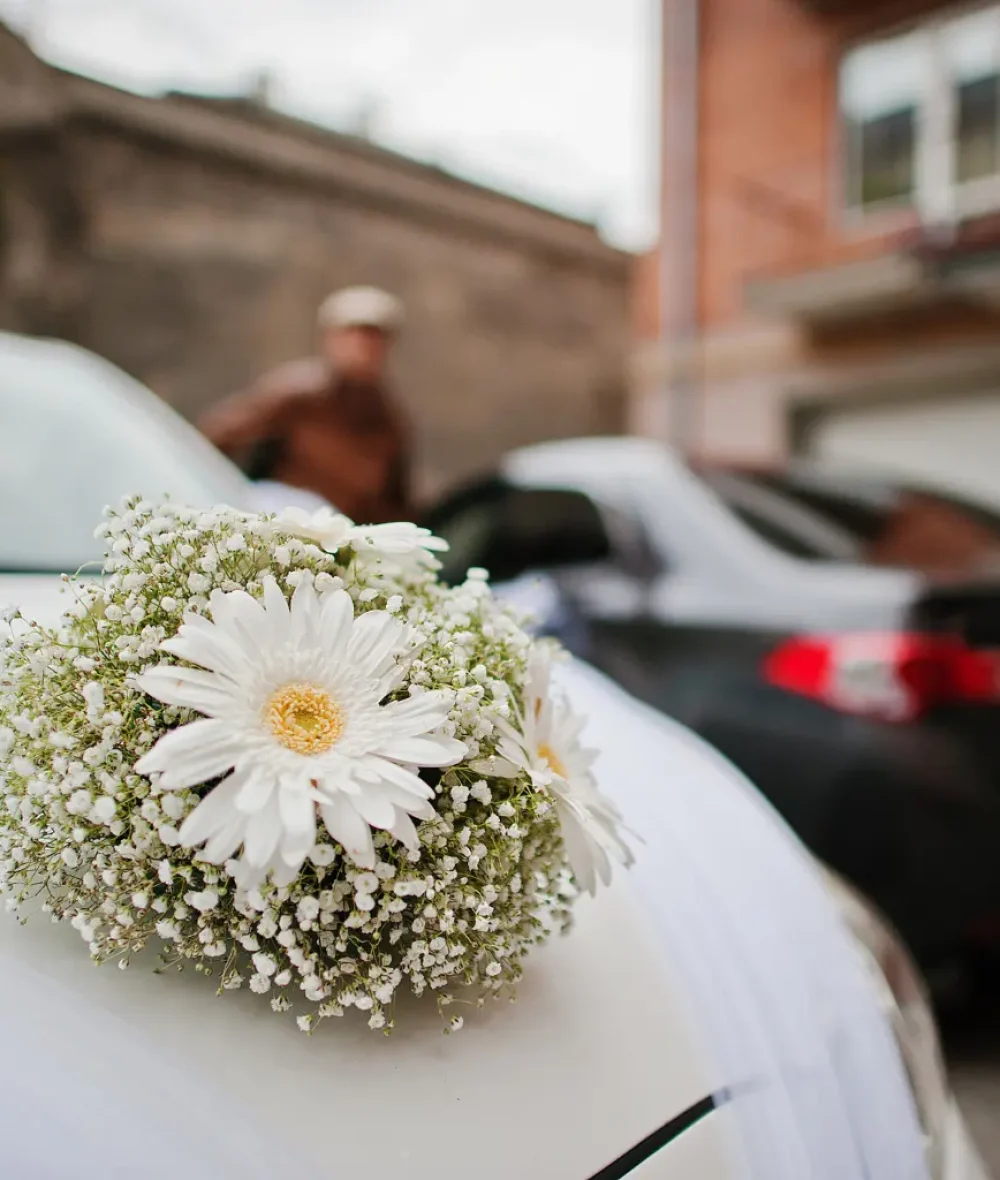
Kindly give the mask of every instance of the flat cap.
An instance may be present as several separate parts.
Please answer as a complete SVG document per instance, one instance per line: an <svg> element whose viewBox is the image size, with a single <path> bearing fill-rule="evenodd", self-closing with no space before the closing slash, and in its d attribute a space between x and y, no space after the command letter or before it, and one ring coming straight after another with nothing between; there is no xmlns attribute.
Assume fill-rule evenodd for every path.
<svg viewBox="0 0 1000 1180"><path fill-rule="evenodd" d="M331 294L322 303L317 313L320 328L352 327L372 327L388 332L396 332L403 326L404 310L400 300L387 292L373 287L351 287Z"/></svg>

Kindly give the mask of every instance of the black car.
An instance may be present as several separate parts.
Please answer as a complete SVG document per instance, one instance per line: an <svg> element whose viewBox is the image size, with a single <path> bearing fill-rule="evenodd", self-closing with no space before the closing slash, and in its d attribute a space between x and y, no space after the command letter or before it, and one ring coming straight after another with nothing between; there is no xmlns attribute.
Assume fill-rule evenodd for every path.
<svg viewBox="0 0 1000 1180"><path fill-rule="evenodd" d="M548 444L510 454L499 471L454 493L424 520L452 543L446 575L459 578L469 566L484 566L501 585L539 573L557 593L558 617L549 616L569 646L637 695L703 735L747 774L817 856L871 897L899 927L928 971L957 964L969 949L1000 946L1000 520L986 508L895 480L859 479L813 464L769 472L690 468L661 447L636 439L594 439Z"/></svg>

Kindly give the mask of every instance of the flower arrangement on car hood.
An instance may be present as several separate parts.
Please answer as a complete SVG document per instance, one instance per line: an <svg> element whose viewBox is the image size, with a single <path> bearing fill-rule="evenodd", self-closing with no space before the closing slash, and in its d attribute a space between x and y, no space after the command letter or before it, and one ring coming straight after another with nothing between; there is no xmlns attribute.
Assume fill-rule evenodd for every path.
<svg viewBox="0 0 1000 1180"><path fill-rule="evenodd" d="M366 1012L372 1028L391 1028L393 997L405 980L415 993L434 991L441 1006L458 1001L453 989L470 987L478 1002L518 979L526 952L568 919L573 897L609 876L610 859L630 863L613 805L599 793L578 736L582 725L548 683L549 647L535 643L493 598L482 570L453 589L438 582L433 552L445 544L410 523L361 528L329 511L260 516L131 501L99 528L108 549L103 580L73 583L75 601L55 631L15 618L0 649L0 886L14 909L40 895L53 920L70 920L99 962L116 957L122 967L151 940L162 942L165 961L216 975L222 990L247 985L280 1012L296 1006L300 1028L352 1006Z"/></svg>

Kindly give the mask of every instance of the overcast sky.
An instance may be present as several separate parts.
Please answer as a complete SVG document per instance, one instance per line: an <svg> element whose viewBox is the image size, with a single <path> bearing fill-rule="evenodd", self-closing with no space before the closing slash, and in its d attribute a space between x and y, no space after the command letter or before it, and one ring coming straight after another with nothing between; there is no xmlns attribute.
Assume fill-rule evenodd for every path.
<svg viewBox="0 0 1000 1180"><path fill-rule="evenodd" d="M172 87L215 92L244 90L257 70L273 72L278 103L289 110L338 127L350 126L367 109L377 141L476 179L600 223L609 239L637 249L647 245L654 227L654 0L0 0L0 15L30 34L40 52L57 63L135 90L154 91Z"/></svg>

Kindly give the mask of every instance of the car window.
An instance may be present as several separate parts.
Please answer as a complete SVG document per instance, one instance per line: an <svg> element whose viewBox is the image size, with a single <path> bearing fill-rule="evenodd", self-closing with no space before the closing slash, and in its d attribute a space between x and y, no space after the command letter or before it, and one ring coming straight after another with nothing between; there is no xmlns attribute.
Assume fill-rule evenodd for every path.
<svg viewBox="0 0 1000 1180"><path fill-rule="evenodd" d="M497 479L463 491L433 512L425 522L451 545L441 574L449 581L460 580L471 565L486 568L496 582L510 582L531 571L583 566L609 560L612 556L612 544L601 513L587 495L573 490L515 488Z"/></svg>
<svg viewBox="0 0 1000 1180"><path fill-rule="evenodd" d="M870 480L848 481L831 475L821 476L797 475L790 471L781 473L768 473L754 476L754 482L774 490L786 498L811 510L848 531L862 545L878 539L897 508L903 493L900 485Z"/></svg>
<svg viewBox="0 0 1000 1180"><path fill-rule="evenodd" d="M93 534L104 507L135 493L197 505L231 502L241 494L241 481L224 462L204 453L202 440L158 403L142 404L153 396L110 365L77 350L28 342L22 349L15 338L0 338L0 571L72 571L99 556L100 547Z"/></svg>
<svg viewBox="0 0 1000 1180"><path fill-rule="evenodd" d="M824 544L818 543L800 530L787 528L762 511L739 503L730 503L730 508L741 521L761 538L788 555L809 560L831 560L833 556Z"/></svg>
<svg viewBox="0 0 1000 1180"><path fill-rule="evenodd" d="M774 493L852 541L855 552L852 560L870 564L956 577L976 576L1000 571L1000 515L987 505L972 503L940 491L891 480L850 477L826 471L793 470L748 476L740 472L739 479ZM825 542L812 554L796 554L824 560L844 559Z"/></svg>
<svg viewBox="0 0 1000 1180"><path fill-rule="evenodd" d="M702 472L702 478L744 524L762 539L785 554L803 559L822 561L839 560L850 561L857 560L859 553L857 538L833 521L797 502L794 498L743 475L721 470Z"/></svg>
<svg viewBox="0 0 1000 1180"><path fill-rule="evenodd" d="M451 584L460 582L469 568L479 566L485 568L491 542L504 499L510 492L509 486L496 477L462 488L437 505L420 522L449 543L449 550L442 555L441 578Z"/></svg>

